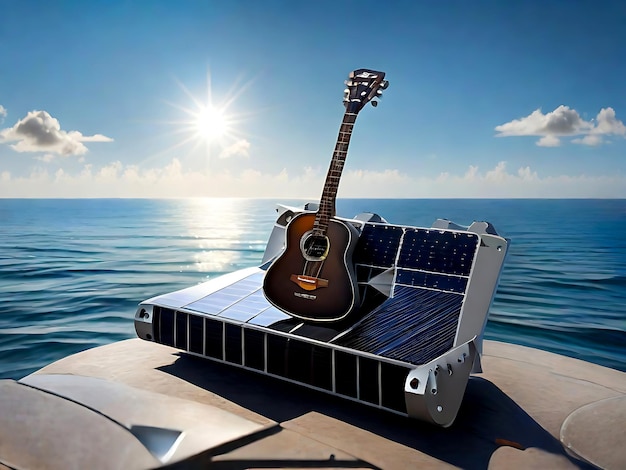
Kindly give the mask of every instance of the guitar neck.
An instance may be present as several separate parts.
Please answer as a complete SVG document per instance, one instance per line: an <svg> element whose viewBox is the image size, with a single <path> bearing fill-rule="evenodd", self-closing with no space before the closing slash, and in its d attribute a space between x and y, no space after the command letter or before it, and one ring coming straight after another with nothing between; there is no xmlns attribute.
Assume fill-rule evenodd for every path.
<svg viewBox="0 0 626 470"><path fill-rule="evenodd" d="M325 182L319 206L314 225L314 232L318 235L325 235L331 218L336 214L336 197L339 184L347 154L349 144L357 114L346 111L341 124L337 141Z"/></svg>

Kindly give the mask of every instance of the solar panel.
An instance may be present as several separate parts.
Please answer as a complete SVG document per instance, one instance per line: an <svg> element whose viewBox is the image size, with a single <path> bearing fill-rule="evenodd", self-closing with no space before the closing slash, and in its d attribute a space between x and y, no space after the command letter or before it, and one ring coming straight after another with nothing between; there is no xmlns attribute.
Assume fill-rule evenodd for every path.
<svg viewBox="0 0 626 470"><path fill-rule="evenodd" d="M352 324L307 324L275 308L265 298L262 288L265 271L261 268L245 270L214 281L150 300L153 307L152 328L146 338L202 356L284 379L402 414L410 413L405 400L406 381L412 373L454 349L458 328L481 238L478 234L463 231L409 227L380 223L364 223L353 257L362 302L357 322Z"/></svg>

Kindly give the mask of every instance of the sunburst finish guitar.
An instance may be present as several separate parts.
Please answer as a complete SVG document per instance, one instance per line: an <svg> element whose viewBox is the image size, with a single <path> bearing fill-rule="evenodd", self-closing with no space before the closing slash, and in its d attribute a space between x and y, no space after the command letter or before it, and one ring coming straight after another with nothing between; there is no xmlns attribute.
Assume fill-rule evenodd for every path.
<svg viewBox="0 0 626 470"><path fill-rule="evenodd" d="M359 294L352 262L352 252L358 239L358 232L354 226L335 218L336 194L343 169L354 124L359 112L370 100L374 106L378 103L373 99L382 96L382 90L388 86L384 73L360 68L350 73L344 99L346 109L323 190L318 212L300 213L290 221L286 228L285 250L270 266L265 276L263 288L266 297L273 305L291 315L312 322L332 322L341 320L357 311L359 304Z"/></svg>

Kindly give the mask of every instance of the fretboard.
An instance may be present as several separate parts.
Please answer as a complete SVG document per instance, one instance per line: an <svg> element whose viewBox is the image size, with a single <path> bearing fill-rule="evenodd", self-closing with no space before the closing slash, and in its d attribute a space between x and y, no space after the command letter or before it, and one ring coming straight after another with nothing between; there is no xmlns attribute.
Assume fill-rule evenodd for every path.
<svg viewBox="0 0 626 470"><path fill-rule="evenodd" d="M313 230L316 235L325 235L328 228L329 221L335 215L336 211L335 205L337 192L345 161L354 124L356 120L357 114L346 112L343 118L334 152L326 178L320 202L320 205L316 217Z"/></svg>

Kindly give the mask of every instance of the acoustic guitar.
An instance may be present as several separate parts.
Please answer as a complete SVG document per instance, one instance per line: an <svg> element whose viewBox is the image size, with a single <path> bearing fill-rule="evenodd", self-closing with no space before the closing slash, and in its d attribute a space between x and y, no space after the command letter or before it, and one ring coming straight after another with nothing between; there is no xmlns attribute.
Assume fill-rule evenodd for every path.
<svg viewBox="0 0 626 470"><path fill-rule="evenodd" d="M335 218L336 210L336 196L352 132L358 114L369 101L376 107L377 101L373 99L382 96L382 92L388 85L388 81L384 80L385 73L364 69L359 69L350 73L346 85L344 100L345 111L317 212L304 212L295 216L287 225L284 251L272 262L265 275L263 287L265 295L269 302L281 310L295 317L312 322L333 322L342 320L357 311L360 301L352 259L352 253L360 234L353 225Z"/></svg>

